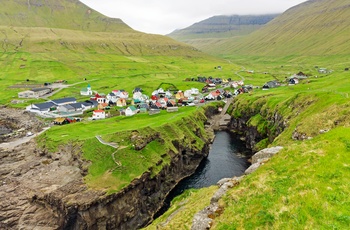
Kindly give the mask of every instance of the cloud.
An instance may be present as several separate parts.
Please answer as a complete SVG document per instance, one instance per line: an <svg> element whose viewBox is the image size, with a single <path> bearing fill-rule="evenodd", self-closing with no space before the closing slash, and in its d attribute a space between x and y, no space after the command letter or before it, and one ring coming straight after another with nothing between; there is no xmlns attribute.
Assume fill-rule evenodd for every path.
<svg viewBox="0 0 350 230"><path fill-rule="evenodd" d="M127 24L133 28L140 31L150 33L166 34L172 32L173 30L183 28L215 15L230 15L237 14L241 15L254 14L281 13L293 6L306 1L306 0L225 0L208 1L210 0L146 0L129 0L125 1L105 0L81 0L83 3L105 15L111 17L120 18Z"/></svg>

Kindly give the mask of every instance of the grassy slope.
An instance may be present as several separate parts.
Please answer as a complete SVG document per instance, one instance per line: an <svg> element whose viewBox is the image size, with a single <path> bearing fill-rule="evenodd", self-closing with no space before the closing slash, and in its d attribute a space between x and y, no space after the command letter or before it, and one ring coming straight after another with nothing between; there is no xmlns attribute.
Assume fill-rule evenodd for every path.
<svg viewBox="0 0 350 230"><path fill-rule="evenodd" d="M244 179L240 186L231 190L220 202L225 211L215 219L214 229L326 229L330 228L345 229L350 225L349 196L350 179L348 178L350 157L349 151L350 135L350 106L349 101L350 87L349 74L342 65L329 63L326 58L304 60L300 58L296 60L288 59L255 58L245 59L241 58L238 64L250 64L249 68L254 69L256 73L250 74L241 72L249 83L260 83L262 78L268 78L262 73L268 70L270 78L274 76L281 80L293 73L301 71L312 76L307 80L296 86L286 86L266 91L255 89L251 95L241 95L237 98L236 105L233 115L238 116L245 111L256 111L256 115L249 121L248 125L257 126L262 130L275 128L264 118L273 116L276 112L283 115L287 127L283 133L275 139L271 146L281 145L285 147L283 151L256 172ZM169 211L166 215L171 217L166 228L177 223L177 219L186 218L188 210L201 210L200 204L190 207L184 207L180 212ZM332 74L319 74L314 66L318 63L328 63L328 68L335 70ZM295 130L313 139L298 142L292 139L292 135ZM201 193L206 193L208 201L213 193L209 190L203 189ZM159 223L165 220L162 218L149 228L157 227L164 228ZM174 207L182 207L181 202L175 202ZM190 227L192 219L182 224ZM322 135L319 130L331 130ZM264 147L265 141L261 142L259 147Z"/></svg>
<svg viewBox="0 0 350 230"><path fill-rule="evenodd" d="M350 26L350 8L347 0L319 0L317 1L310 1L303 3L288 10L283 14L273 20L261 29L248 36L238 39L234 38L227 41L219 42L211 47L208 52L214 54L266 55L277 56L295 54L310 56L317 55L348 54L349 38Z"/></svg>
<svg viewBox="0 0 350 230"><path fill-rule="evenodd" d="M213 45L217 43L222 43L233 37L236 38L252 33L260 28L269 21L278 15L247 15L243 16L235 15L230 16L215 16L199 22L192 25L184 29L174 31L167 36L179 41L184 42L197 48L205 52Z"/></svg>
<svg viewBox="0 0 350 230"><path fill-rule="evenodd" d="M0 19L0 25L15 27L36 27L57 28L75 30L91 31L128 32L133 31L129 26L122 22L122 20L113 18L109 18L91 9L79 1L77 0L19 0L1 0Z"/></svg>
<svg viewBox="0 0 350 230"><path fill-rule="evenodd" d="M88 174L85 178L85 182L93 189L108 191L109 193L118 191L126 186L135 178L140 177L143 173L150 171L154 176L164 165L169 164L170 157L167 153L171 152L176 155L179 151L173 146L174 141L181 142L194 151L197 151L204 146L206 139L210 138L206 133L204 129L205 116L202 108L188 107L180 108L178 113L168 113L164 111L160 114L155 115L139 114L132 117L118 117L92 122L84 122L72 124L67 127L57 126L53 127L43 134L38 137L37 140L41 147L54 151L67 144L78 144L82 146L83 153L83 157L92 163L88 170ZM135 141L132 137L136 135L147 139L149 136L159 134L159 136L149 143L141 150L134 150ZM104 141L118 144L119 148L117 150L109 146L101 144L94 136L100 135ZM115 160L122 165L118 165L113 159L113 155ZM200 133L201 138L197 135Z"/></svg>

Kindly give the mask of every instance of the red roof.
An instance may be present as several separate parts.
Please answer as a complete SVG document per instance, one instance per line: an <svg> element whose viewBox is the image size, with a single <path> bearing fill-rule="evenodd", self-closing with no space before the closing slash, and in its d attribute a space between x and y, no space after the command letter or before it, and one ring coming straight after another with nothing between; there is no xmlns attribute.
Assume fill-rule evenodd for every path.
<svg viewBox="0 0 350 230"><path fill-rule="evenodd" d="M106 111L103 110L94 110L94 113L102 113Z"/></svg>

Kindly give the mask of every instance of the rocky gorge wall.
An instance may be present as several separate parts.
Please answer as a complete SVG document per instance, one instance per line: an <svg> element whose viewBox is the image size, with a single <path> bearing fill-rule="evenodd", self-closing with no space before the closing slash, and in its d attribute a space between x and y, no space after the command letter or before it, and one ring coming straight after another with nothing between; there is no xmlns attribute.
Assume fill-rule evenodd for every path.
<svg viewBox="0 0 350 230"><path fill-rule="evenodd" d="M264 148L276 138L287 127L287 123L283 116L276 110L267 108L261 104L257 104L248 108L243 106L239 103L235 102L233 104L231 122L229 128L237 133L245 142L247 148L253 150L258 150Z"/></svg>
<svg viewBox="0 0 350 230"><path fill-rule="evenodd" d="M154 214L162 207L164 199L174 186L182 179L192 174L200 163L209 154L209 146L213 137L213 130L205 130L204 125L213 113L218 111L211 107L204 112L206 113L194 114L194 118L184 119L179 125L187 126L185 139L177 139L171 141L172 148L167 152L162 152L162 156L170 158L167 164L160 161L156 165L163 165L157 175L150 169L134 180L126 187L120 191L113 193L89 188L83 179L86 174L86 162L81 158L82 146L78 143L73 143L61 147L57 152L51 153L44 149L37 149L33 141L10 151L0 149L1 155L0 159L3 166L0 179L1 208L0 213L0 227L6 229L31 229L35 228L52 229L136 229L146 225L152 220ZM138 147L143 148L150 142L154 140L162 141L162 135L157 134ZM202 144L198 144L198 137Z"/></svg>
<svg viewBox="0 0 350 230"><path fill-rule="evenodd" d="M128 186L120 192L98 199L88 204L82 204L75 206L66 206L60 211L62 216L64 229L134 229L139 228L150 222L153 216L161 207L164 200L171 189L183 178L193 173L204 157L206 157L209 150L209 145L205 145L200 151L194 152L181 146L177 146L181 154L167 153L171 155L171 160L170 164L166 166L156 175L152 177L150 172L144 173L140 178L136 179Z"/></svg>

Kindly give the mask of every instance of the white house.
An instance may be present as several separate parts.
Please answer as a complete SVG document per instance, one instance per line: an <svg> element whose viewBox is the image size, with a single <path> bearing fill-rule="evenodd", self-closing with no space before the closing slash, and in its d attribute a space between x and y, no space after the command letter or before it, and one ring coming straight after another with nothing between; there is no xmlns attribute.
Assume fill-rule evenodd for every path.
<svg viewBox="0 0 350 230"><path fill-rule="evenodd" d="M93 112L92 119L98 120L96 119L105 119L106 117L105 111L103 110L94 110Z"/></svg>
<svg viewBox="0 0 350 230"><path fill-rule="evenodd" d="M108 102L116 103L118 99L119 98L115 95L116 94L112 92L108 94L107 95L106 97Z"/></svg>
<svg viewBox="0 0 350 230"><path fill-rule="evenodd" d="M134 100L138 100L142 101L143 97L142 99L142 93L140 91L136 91L138 92L133 93L133 98Z"/></svg>
<svg viewBox="0 0 350 230"><path fill-rule="evenodd" d="M136 114L137 113L137 109L133 106L129 106L125 111L125 115L128 116L132 116Z"/></svg>
<svg viewBox="0 0 350 230"><path fill-rule="evenodd" d="M113 90L112 93L114 93L118 99L119 98L128 99L129 97L129 96L128 92L127 92L123 90Z"/></svg>
<svg viewBox="0 0 350 230"><path fill-rule="evenodd" d="M92 95L92 90L90 84L87 84L89 85L85 88L82 88L80 92L80 95L87 96Z"/></svg>
<svg viewBox="0 0 350 230"><path fill-rule="evenodd" d="M191 91L192 95L198 95L199 93L199 89L195 88L191 88Z"/></svg>
<svg viewBox="0 0 350 230"><path fill-rule="evenodd" d="M186 97L190 97L192 95L192 91L190 90L185 90L184 93L185 98Z"/></svg>

